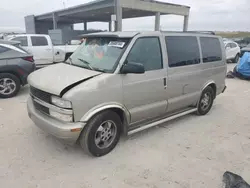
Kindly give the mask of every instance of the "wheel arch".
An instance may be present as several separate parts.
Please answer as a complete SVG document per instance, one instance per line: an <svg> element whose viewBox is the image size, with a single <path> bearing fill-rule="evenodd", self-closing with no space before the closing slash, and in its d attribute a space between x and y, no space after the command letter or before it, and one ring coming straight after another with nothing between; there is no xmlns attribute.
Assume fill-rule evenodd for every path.
<svg viewBox="0 0 250 188"><path fill-rule="evenodd" d="M204 85L201 91L201 94L203 90L209 86L214 90L214 100L216 98L217 94L217 87L214 81L210 80L212 81L209 81L205 84Z"/></svg>
<svg viewBox="0 0 250 188"><path fill-rule="evenodd" d="M21 85L25 84L24 83L20 76L17 72L13 71L0 71L0 75L2 72L2 74L6 73L7 74L11 74L15 76L19 79Z"/></svg>
<svg viewBox="0 0 250 188"><path fill-rule="evenodd" d="M128 110L122 105L117 103L111 103L109 104L105 104L99 105L91 109L82 117L80 121L85 123L89 121L92 118L99 113L103 112L104 111L109 110L113 111L118 114L121 119L123 126L123 133L127 133L128 123L129 125L130 119L130 114Z"/></svg>

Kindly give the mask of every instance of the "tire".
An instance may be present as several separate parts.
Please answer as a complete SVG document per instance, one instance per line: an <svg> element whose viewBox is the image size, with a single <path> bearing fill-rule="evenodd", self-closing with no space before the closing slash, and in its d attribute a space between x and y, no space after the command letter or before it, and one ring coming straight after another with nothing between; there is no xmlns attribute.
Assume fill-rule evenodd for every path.
<svg viewBox="0 0 250 188"><path fill-rule="evenodd" d="M20 89L21 84L19 78L18 79L15 75L8 73L0 73L0 98L10 98L16 96ZM6 87L8 87L7 89L6 91Z"/></svg>
<svg viewBox="0 0 250 188"><path fill-rule="evenodd" d="M81 134L79 141L81 146L86 153L92 155L96 157L100 157L105 155L111 152L115 147L119 141L122 129L122 123L120 118L117 113L109 110L108 111L104 111L98 114L91 119L86 126ZM114 127L116 128L111 128L107 130L109 126ZM108 136L113 134L113 138L112 135L108 140Z"/></svg>
<svg viewBox="0 0 250 188"><path fill-rule="evenodd" d="M197 110L197 115L205 115L211 110L215 96L214 89L213 91L212 87L209 86L203 90L201 96L201 97L198 103Z"/></svg>
<svg viewBox="0 0 250 188"><path fill-rule="evenodd" d="M233 63L238 63L240 56L239 54L236 54L235 58L233 59Z"/></svg>

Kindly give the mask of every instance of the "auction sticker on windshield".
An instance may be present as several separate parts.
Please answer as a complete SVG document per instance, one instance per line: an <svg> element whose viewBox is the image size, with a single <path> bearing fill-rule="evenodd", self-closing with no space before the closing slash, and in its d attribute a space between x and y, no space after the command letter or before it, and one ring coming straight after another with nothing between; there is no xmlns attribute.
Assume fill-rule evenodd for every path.
<svg viewBox="0 0 250 188"><path fill-rule="evenodd" d="M110 41L108 45L108 46L112 47L123 48L125 44L125 42L117 41Z"/></svg>

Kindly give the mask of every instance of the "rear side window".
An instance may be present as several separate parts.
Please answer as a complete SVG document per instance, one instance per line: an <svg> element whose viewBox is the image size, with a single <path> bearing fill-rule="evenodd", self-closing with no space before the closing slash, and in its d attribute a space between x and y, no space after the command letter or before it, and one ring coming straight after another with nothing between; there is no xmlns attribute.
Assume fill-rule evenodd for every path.
<svg viewBox="0 0 250 188"><path fill-rule="evenodd" d="M46 38L41 36L32 36L31 38L32 46L47 46L48 44L48 43Z"/></svg>
<svg viewBox="0 0 250 188"><path fill-rule="evenodd" d="M231 48L231 46L229 42L228 44L226 44L225 48Z"/></svg>
<svg viewBox="0 0 250 188"><path fill-rule="evenodd" d="M231 48L236 48L238 46L234 43L230 43Z"/></svg>
<svg viewBox="0 0 250 188"><path fill-rule="evenodd" d="M158 70L163 68L162 61L161 49L159 39L158 37L148 37L144 38L138 38L127 57L128 62L140 63L144 65L145 71Z"/></svg>
<svg viewBox="0 0 250 188"><path fill-rule="evenodd" d="M205 37L201 37L200 39L202 52L203 62L206 63L211 62L218 61L222 60L222 52L220 42L217 38Z"/></svg>
<svg viewBox="0 0 250 188"><path fill-rule="evenodd" d="M27 37L25 36L21 36L23 37L16 37L10 40L17 41L19 41L21 46L28 46L28 44Z"/></svg>
<svg viewBox="0 0 250 188"><path fill-rule="evenodd" d="M166 43L168 55L168 61L169 67L176 67L192 65L201 63L200 62L200 55L198 41L196 37L190 36L167 36L166 39Z"/></svg>

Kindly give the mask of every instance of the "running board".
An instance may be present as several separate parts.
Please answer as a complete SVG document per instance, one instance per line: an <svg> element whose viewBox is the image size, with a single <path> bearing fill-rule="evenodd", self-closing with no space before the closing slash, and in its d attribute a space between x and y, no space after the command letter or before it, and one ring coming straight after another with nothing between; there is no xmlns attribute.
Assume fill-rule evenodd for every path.
<svg viewBox="0 0 250 188"><path fill-rule="evenodd" d="M168 117L164 119L162 119L158 121L145 125L136 129L134 129L128 132L128 135L131 135L144 130L151 128L158 125L169 121L175 119L186 115L197 111L197 108L189 110L188 110L172 116Z"/></svg>

